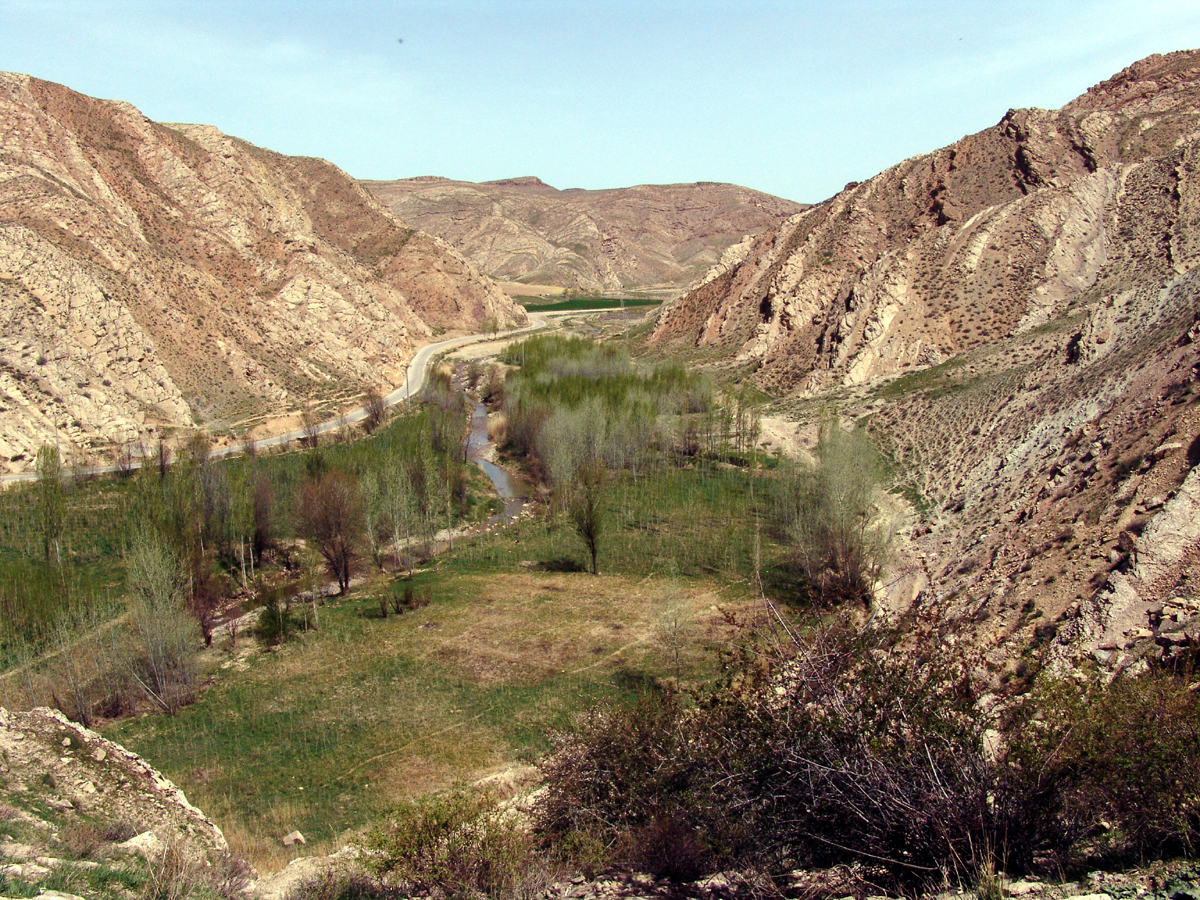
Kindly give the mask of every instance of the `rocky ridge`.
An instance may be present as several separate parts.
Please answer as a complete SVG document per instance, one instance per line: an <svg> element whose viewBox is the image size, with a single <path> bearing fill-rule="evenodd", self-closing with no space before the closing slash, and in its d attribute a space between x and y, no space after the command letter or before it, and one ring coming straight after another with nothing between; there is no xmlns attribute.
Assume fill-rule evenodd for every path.
<svg viewBox="0 0 1200 900"><path fill-rule="evenodd" d="M0 433L0 464L13 471L28 467L38 446L58 440L70 456L173 429L198 427L246 432L314 402L342 403L368 386L396 385L416 346L441 331L477 331L489 320L502 325L524 321L524 312L446 243L400 223L344 172L322 160L282 156L203 126L153 123L127 103L97 100L25 75L0 73Z"/></svg>
<svg viewBox="0 0 1200 900"><path fill-rule="evenodd" d="M104 876L100 866L138 870L143 862L160 861L165 853L173 853L184 871L216 870L229 863L229 849L219 828L187 800L182 791L141 758L48 708L23 712L0 712L0 884L37 885L51 878L82 893L92 894L90 879ZM242 865L240 878L245 884L252 870Z"/></svg>
<svg viewBox="0 0 1200 900"><path fill-rule="evenodd" d="M893 610L938 608L952 633L972 635L988 650L987 663L1010 677L1036 671L1038 663L1088 656L1113 669L1135 666L1197 646L1200 549L1196 500L1200 458L1200 122L1200 51L1143 59L1059 110L1010 110L997 125L940 150L909 159L737 247L693 292L662 309L652 338L661 348L720 348L795 417L811 421L830 407L870 428L895 465L911 513L902 553L884 592Z"/></svg>
<svg viewBox="0 0 1200 900"><path fill-rule="evenodd" d="M389 181L366 181L361 183L401 219L447 240L485 273L497 279L596 291L653 287L677 291L692 283L721 258L723 251L749 234L760 232L801 209L804 205L733 185L709 183L640 186L608 190L556 189L531 176L479 184L432 177Z"/></svg>

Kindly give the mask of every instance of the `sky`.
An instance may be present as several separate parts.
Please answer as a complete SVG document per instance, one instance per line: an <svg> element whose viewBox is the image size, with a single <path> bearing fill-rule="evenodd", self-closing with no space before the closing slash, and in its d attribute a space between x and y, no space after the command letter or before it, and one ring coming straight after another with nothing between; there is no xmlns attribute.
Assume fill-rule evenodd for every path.
<svg viewBox="0 0 1200 900"><path fill-rule="evenodd" d="M64 84L88 95L127 101L157 121L204 123L282 153L325 157L358 178L385 179L434 174L473 182L534 174L555 187L610 188L637 184L715 181L735 183L798 201L817 202L902 160L995 124L1010 107L1057 107L1149 53L1200 48L1200 4L1193 0L826 0L635 0L402 0L361 2L317 0L0 0L0 68Z"/></svg>

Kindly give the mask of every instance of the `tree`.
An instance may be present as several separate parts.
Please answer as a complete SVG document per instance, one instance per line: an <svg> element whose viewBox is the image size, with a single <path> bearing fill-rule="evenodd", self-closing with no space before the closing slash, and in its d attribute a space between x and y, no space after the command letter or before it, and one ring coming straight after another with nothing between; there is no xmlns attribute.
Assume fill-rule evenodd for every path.
<svg viewBox="0 0 1200 900"><path fill-rule="evenodd" d="M367 391L364 397L364 408L366 416L363 422L364 428L368 433L372 433L382 425L386 414L386 405L383 398L378 389L371 387Z"/></svg>
<svg viewBox="0 0 1200 900"><path fill-rule="evenodd" d="M166 475L170 468L171 462L171 450L167 445L164 438L160 435L157 442L155 459L159 474L160 480L165 480Z"/></svg>
<svg viewBox="0 0 1200 900"><path fill-rule="evenodd" d="M405 470L398 460L391 459L382 474L383 489L397 570L402 566L402 549L409 541L413 511L411 483Z"/></svg>
<svg viewBox="0 0 1200 900"><path fill-rule="evenodd" d="M135 448L133 444L127 442L116 446L113 451L113 465L119 478L126 479L132 475L140 459L144 458L144 450L140 450L135 456Z"/></svg>
<svg viewBox="0 0 1200 900"><path fill-rule="evenodd" d="M151 529L142 529L136 533L127 557L127 588L133 600L133 623L143 657L132 673L145 693L167 712L173 714L194 697L196 677L195 657L199 642L198 626L186 611L191 589L186 565L163 539Z"/></svg>
<svg viewBox="0 0 1200 900"><path fill-rule="evenodd" d="M305 481L301 487L296 509L296 526L299 533L313 544L324 559L331 574L337 580L340 594L344 595L348 589L352 564L357 555L365 519L362 500L356 480L348 474L334 470Z"/></svg>
<svg viewBox="0 0 1200 900"><path fill-rule="evenodd" d="M880 510L882 462L863 430L847 431L834 421L828 421L821 426L814 465L800 472L795 484L791 528L797 560L815 594L836 603L857 599L870 606L875 585L887 560L896 525Z"/></svg>
<svg viewBox="0 0 1200 900"><path fill-rule="evenodd" d="M582 466L577 472L571 486L568 511L573 527L586 546L591 558L591 570L593 575L598 575L598 543L603 532L604 520L602 502L607 480L607 472L602 463L594 462Z"/></svg>
<svg viewBox="0 0 1200 900"><path fill-rule="evenodd" d="M310 409L306 409L301 413L302 433L300 440L301 445L310 449L315 449L318 447L320 431L319 422L314 412Z"/></svg>
<svg viewBox="0 0 1200 900"><path fill-rule="evenodd" d="M38 511L42 535L44 553L47 564L53 562L61 568L61 540L64 527L65 508L62 485L58 450L46 444L38 450L36 457L36 468L38 479Z"/></svg>

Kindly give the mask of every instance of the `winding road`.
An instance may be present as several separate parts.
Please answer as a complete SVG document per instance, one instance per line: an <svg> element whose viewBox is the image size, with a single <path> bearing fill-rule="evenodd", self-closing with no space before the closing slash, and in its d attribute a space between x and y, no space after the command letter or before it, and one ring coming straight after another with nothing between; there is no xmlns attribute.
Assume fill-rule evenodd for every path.
<svg viewBox="0 0 1200 900"><path fill-rule="evenodd" d="M475 342L500 340L547 327L547 314L529 316L529 324L520 328L501 332L467 335L429 344L420 348L408 366L404 383L383 398L385 406L389 407L415 396L423 389L430 361L440 353ZM317 425L317 433L322 434L363 421L367 415L366 407L361 406ZM267 448L281 446L304 437L305 429L301 429L255 441L256 448ZM212 449L212 458L224 458L244 452L247 446L243 443ZM34 481L38 477L34 471L0 476L0 484ZM108 474L117 471L118 466L106 465L87 469L91 474ZM134 460L134 466L139 467L146 462Z"/></svg>

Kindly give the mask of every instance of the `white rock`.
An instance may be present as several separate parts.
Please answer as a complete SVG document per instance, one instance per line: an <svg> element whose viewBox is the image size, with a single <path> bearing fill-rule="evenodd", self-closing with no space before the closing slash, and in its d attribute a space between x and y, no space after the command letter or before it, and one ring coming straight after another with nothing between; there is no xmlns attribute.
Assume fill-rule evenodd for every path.
<svg viewBox="0 0 1200 900"><path fill-rule="evenodd" d="M146 831L118 845L120 849L139 854L147 858L159 854L164 846L162 841L151 831Z"/></svg>
<svg viewBox="0 0 1200 900"><path fill-rule="evenodd" d="M1008 886L1007 893L1011 896L1021 896L1043 892L1045 885L1039 882L1021 880L1012 883Z"/></svg>

